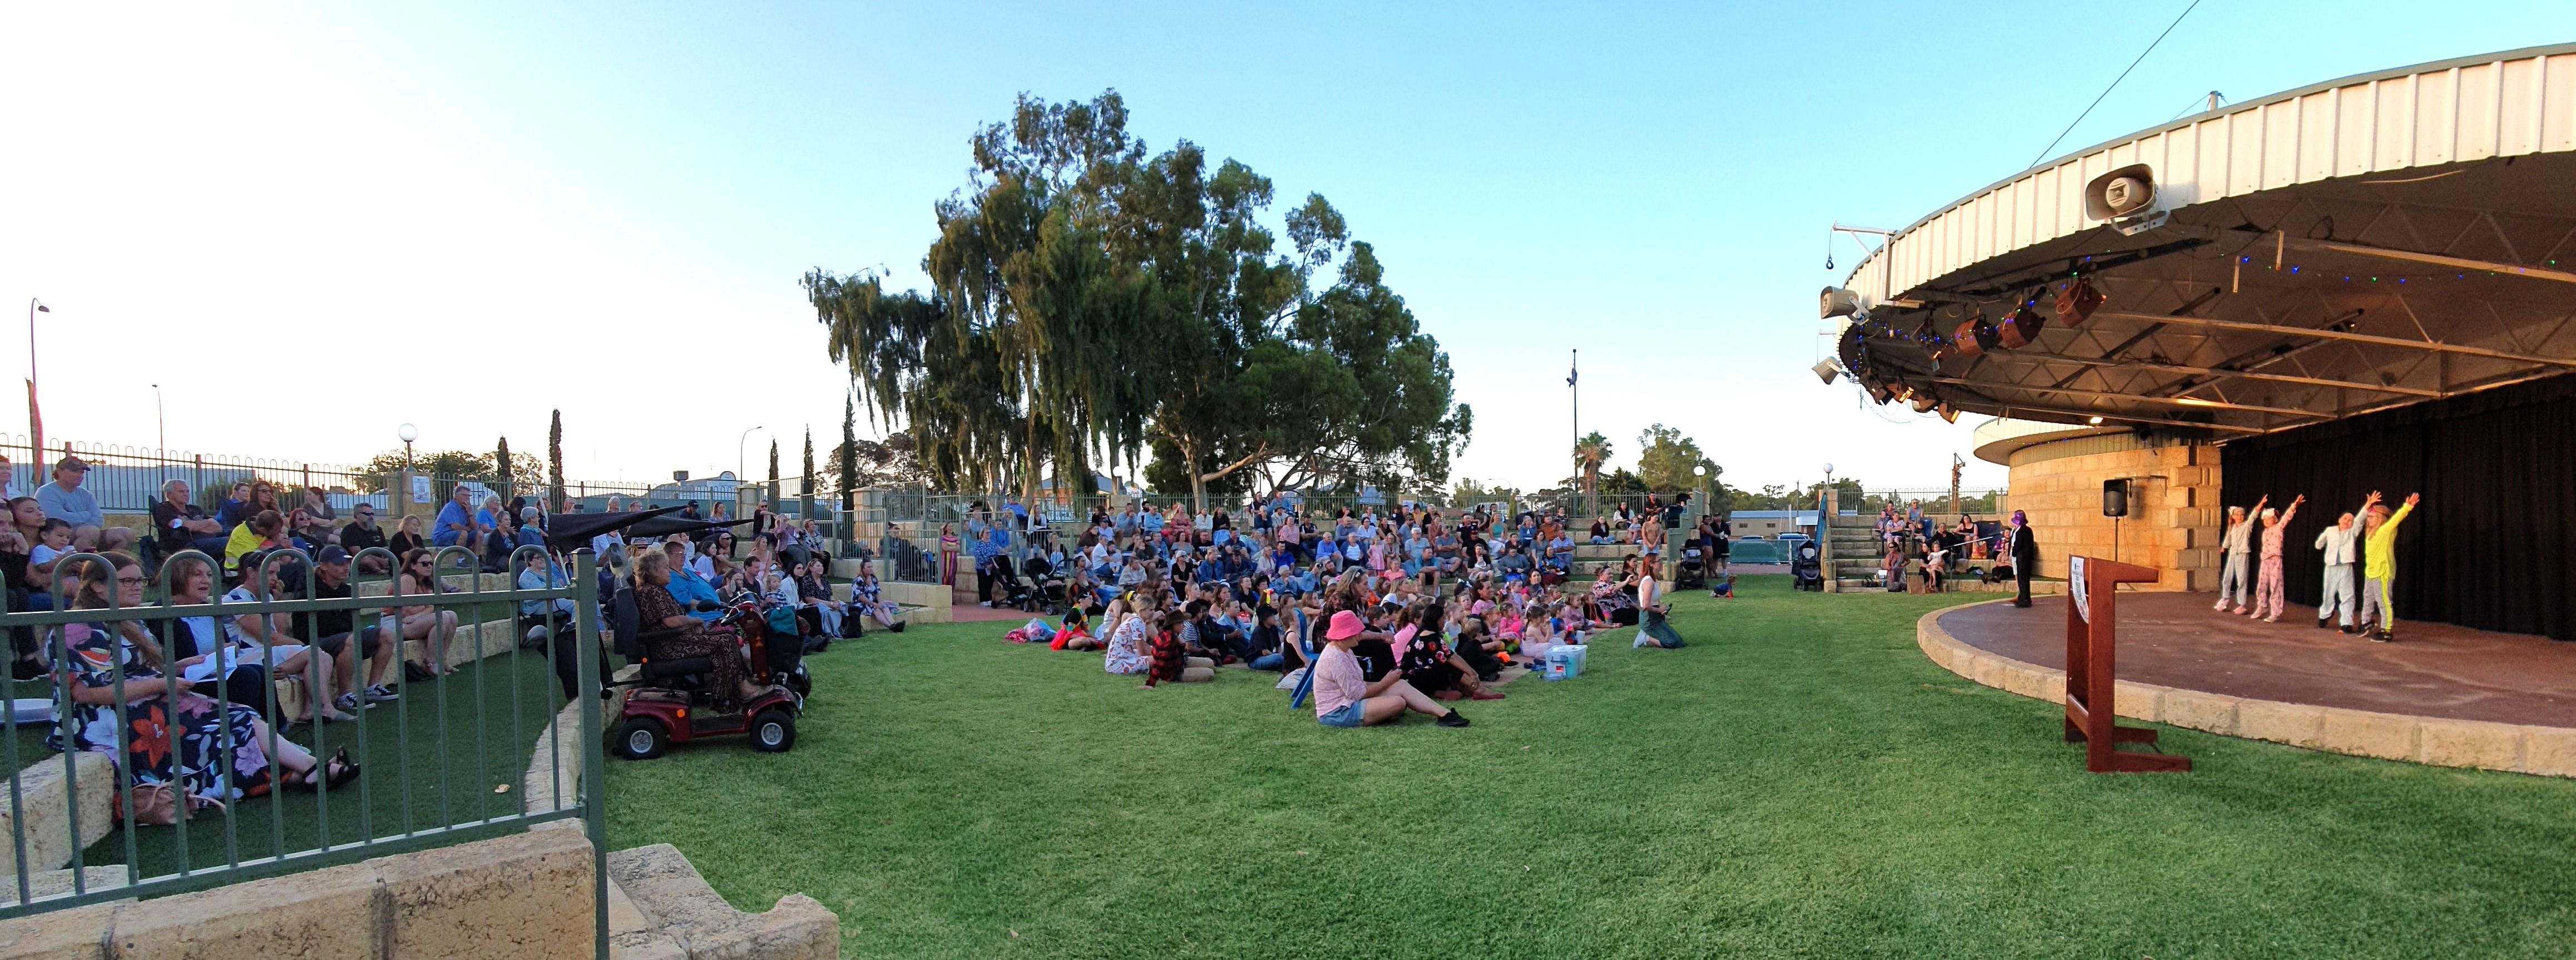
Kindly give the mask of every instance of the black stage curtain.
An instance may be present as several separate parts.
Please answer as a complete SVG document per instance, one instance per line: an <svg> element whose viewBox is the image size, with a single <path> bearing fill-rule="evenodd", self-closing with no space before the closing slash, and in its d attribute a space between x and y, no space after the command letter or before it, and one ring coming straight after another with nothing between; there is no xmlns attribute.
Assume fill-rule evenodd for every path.
<svg viewBox="0 0 2576 960"><path fill-rule="evenodd" d="M2370 491L2379 490L2393 510L2411 492L2424 498L2398 532L2395 604L2398 621L2430 620L2487 630L2576 640L2576 373L2230 443L2221 451L2223 504L2248 507L2267 494L2279 508L2301 493L2309 497L2290 528L2285 556L2286 592L2293 602L2314 605L2322 596L2323 568L2313 539L2342 513L2356 510Z"/></svg>

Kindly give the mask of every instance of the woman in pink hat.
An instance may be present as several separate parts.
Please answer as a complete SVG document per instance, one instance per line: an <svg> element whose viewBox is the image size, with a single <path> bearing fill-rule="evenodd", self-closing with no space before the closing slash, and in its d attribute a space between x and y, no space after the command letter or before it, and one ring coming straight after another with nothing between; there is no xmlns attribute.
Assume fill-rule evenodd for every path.
<svg viewBox="0 0 2576 960"><path fill-rule="evenodd" d="M1317 657L1313 690L1319 722L1327 726L1354 727L1387 723L1400 717L1407 709L1434 717L1440 727L1465 727L1469 721L1406 683L1399 671L1387 670L1376 683L1368 682L1352 650L1356 641L1368 630L1358 614L1346 610L1336 613L1328 624L1326 647Z"/></svg>

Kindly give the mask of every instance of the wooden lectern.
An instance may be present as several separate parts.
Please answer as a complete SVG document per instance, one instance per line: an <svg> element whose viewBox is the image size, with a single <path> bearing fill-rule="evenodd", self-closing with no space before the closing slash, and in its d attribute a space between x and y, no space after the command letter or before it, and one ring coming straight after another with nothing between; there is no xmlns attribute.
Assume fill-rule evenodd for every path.
<svg viewBox="0 0 2576 960"><path fill-rule="evenodd" d="M2066 630L2067 664L2064 740L2086 743L2086 767L2091 773L2189 771L2190 760L2177 756L2116 750L2117 742L2154 743L2159 733L2154 729L2117 726L2115 710L2116 584L2157 581L2157 572L2149 568L2090 557L2069 557Z"/></svg>

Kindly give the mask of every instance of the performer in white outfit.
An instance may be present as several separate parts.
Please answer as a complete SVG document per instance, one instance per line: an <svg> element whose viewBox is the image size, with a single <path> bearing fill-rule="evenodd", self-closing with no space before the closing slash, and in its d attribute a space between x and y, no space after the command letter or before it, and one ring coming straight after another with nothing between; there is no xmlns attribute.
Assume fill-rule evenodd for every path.
<svg viewBox="0 0 2576 960"><path fill-rule="evenodd" d="M2218 601L2212 609L2242 614L2248 612L2253 597L2255 572L2252 562L2253 536L2256 527L2244 507L2231 507L2222 541L2223 562ZM2268 504L2268 494L2256 506L2257 513ZM2232 596L2235 610L2228 611Z"/></svg>
<svg viewBox="0 0 2576 960"><path fill-rule="evenodd" d="M2340 516L2335 526L2323 529L2315 540L2315 548L2322 551L2324 567L2323 592L2318 609L2319 615L2318 628L2327 628L2334 617L2340 616L2339 630L2346 633L2356 632L2358 566L2360 559L2359 546L2362 533L2354 513L2347 512Z"/></svg>

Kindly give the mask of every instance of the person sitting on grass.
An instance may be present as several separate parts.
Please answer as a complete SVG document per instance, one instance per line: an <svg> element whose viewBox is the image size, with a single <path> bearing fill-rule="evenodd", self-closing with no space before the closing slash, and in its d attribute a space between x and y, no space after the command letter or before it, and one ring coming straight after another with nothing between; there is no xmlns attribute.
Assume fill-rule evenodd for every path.
<svg viewBox="0 0 2576 960"><path fill-rule="evenodd" d="M1213 680L1215 663L1208 658L1189 655L1181 640L1181 632L1188 623L1188 615L1179 609L1162 612L1158 627L1153 631L1148 652L1150 665L1146 673L1145 689L1152 689L1160 683L1174 682L1193 683Z"/></svg>
<svg viewBox="0 0 2576 960"><path fill-rule="evenodd" d="M1457 662L1468 670L1479 684L1490 684L1501 680L1508 640L1490 630L1486 618L1470 616L1460 622L1458 636L1453 646ZM1519 612L1506 613L1516 625L1521 622ZM1492 695L1493 700L1503 696L1497 692Z"/></svg>
<svg viewBox="0 0 2576 960"><path fill-rule="evenodd" d="M1318 654L1314 672L1313 692L1318 720L1322 725L1347 728L1381 724L1400 718L1408 709L1432 717L1442 727L1468 727L1467 719L1409 685L1398 671L1387 669L1374 681L1366 679L1367 670L1359 661L1356 650L1363 636L1372 633L1357 614L1346 610L1335 613L1326 630L1326 647Z"/></svg>
<svg viewBox="0 0 2576 960"><path fill-rule="evenodd" d="M1112 624L1105 648L1104 669L1110 674L1129 675L1145 673L1150 667L1150 636L1141 616L1123 598L1112 601L1104 615L1104 622ZM1149 602L1148 594L1141 590L1136 596L1139 605Z"/></svg>
<svg viewBox="0 0 2576 960"><path fill-rule="evenodd" d="M1076 606L1068 609L1063 616L1062 627L1049 642L1050 649L1084 651L1100 649L1103 643L1091 634L1083 608Z"/></svg>
<svg viewBox="0 0 2576 960"><path fill-rule="evenodd" d="M1443 605L1436 601L1425 601L1408 610L1407 622L1396 633L1390 644L1396 654L1399 670L1412 688L1441 700L1452 700L1464 697L1480 700L1500 700L1504 694L1483 689L1475 669L1448 646L1444 632L1445 617Z"/></svg>

